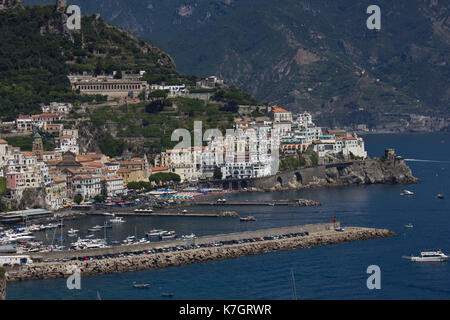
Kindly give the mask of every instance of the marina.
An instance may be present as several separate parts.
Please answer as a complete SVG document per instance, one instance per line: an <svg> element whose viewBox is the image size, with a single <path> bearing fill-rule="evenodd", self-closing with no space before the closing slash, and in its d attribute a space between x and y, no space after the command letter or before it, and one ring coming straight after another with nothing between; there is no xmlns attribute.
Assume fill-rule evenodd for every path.
<svg viewBox="0 0 450 320"><path fill-rule="evenodd" d="M265 253L273 251L288 250L370 239L390 237L396 234L388 230L354 227L348 227L342 232L335 231L336 223L318 224L281 228L195 238L195 243L187 244L182 241L169 241L158 244L139 244L106 248L102 247L101 241L95 246L79 251L53 252L30 254L29 258L32 263L26 266L8 269L6 276L8 281L64 277L67 273L66 265L76 265L81 268L82 275L143 270L150 268L161 268L210 261L234 258L245 255L252 255Z"/></svg>

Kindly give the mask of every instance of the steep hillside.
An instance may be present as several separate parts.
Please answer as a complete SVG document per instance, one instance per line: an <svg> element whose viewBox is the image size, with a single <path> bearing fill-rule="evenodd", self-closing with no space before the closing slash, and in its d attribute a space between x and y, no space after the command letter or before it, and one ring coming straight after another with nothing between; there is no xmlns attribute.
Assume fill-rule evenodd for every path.
<svg viewBox="0 0 450 320"><path fill-rule="evenodd" d="M343 123L364 123L373 124L394 118L401 113L411 113L433 115L449 115L450 88L448 80L450 75L450 37L449 2L441 0L377 0L382 12L382 27L380 31L368 30L366 26L366 9L373 1L335 0L282 0L278 1L260 0L190 0L182 2L174 0L122 1L100 0L96 1L74 0L85 12L100 12L105 18L150 40L173 55L180 71L202 75L216 74L245 89L262 101L283 104L292 110L308 109L318 112L324 124Z"/></svg>
<svg viewBox="0 0 450 320"><path fill-rule="evenodd" d="M83 17L80 31L70 32L63 25L62 13L57 11L53 5L48 5L6 10L0 10L0 81L0 119L11 120L20 113L39 112L39 103L54 101L89 101L93 99L102 100L103 97L83 96L72 92L67 75L71 73L92 72L96 74L110 74L115 70L137 72L141 70L147 71L145 79L155 82L192 82L197 78L184 76L177 73L173 59L166 53L131 34L103 21L99 16L94 15Z"/></svg>

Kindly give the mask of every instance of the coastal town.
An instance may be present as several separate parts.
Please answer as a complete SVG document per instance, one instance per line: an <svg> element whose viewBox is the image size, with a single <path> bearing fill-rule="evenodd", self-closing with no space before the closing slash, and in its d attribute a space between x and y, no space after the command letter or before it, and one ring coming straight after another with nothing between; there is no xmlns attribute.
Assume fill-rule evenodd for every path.
<svg viewBox="0 0 450 320"><path fill-rule="evenodd" d="M136 4L94 2L71 4L65 0L43 5L38 1L0 0L0 185L0 300L11 299L181 299L278 299L365 298L394 298L402 289L409 298L424 288L431 298L444 294L445 272L435 269L440 278L422 277L434 286L419 280L427 265L419 270L408 264L448 261L444 239L446 206L443 181L448 181L448 162L437 153L447 150L448 135L383 137L380 133L449 130L445 107L439 100L440 84L431 90L413 81L407 69L428 70L435 80L445 65L437 49L440 25L433 25L434 35L425 42L416 41L401 52L379 42L392 37L363 25L364 46L335 27L334 9L357 18L355 4L292 3L292 11L282 4L265 4L256 11L239 1L194 2L182 5L173 2ZM418 65L425 47L434 65ZM260 20L251 27L243 18L253 11ZM438 17L431 14L438 1L423 7L428 19ZM308 17L318 12L324 17L318 24ZM205 48L190 30L200 31ZM381 30L393 30L396 24L389 22ZM415 287L405 286L406 280L419 281ZM175 40L173 32L186 35L182 40ZM209 21L228 27L219 31ZM445 249L421 249L424 244ZM392 278L402 285L393 290ZM249 34L238 32L245 25ZM234 11L241 15L229 20ZM397 72L387 71L395 64Z"/></svg>
<svg viewBox="0 0 450 320"><path fill-rule="evenodd" d="M293 156L300 155L309 149L318 155L317 164L332 161L333 157L340 154L343 159L365 159L367 155L363 139L355 134L344 130L324 128L315 125L311 115L307 112L295 115L279 106L239 106L239 114L234 120L233 135L215 137L202 145L176 149L169 149L158 154L147 154L126 158L113 158L103 154L92 152L80 152L79 131L65 120L71 117L72 103L54 103L42 106L42 113L33 115L19 115L14 123L2 123L3 128L8 125L13 126L7 137L0 139L0 176L5 182L6 191L1 198L10 203L20 203L25 191L42 190L45 201L44 205L46 209L57 210L74 203L74 198L78 196L83 201L88 201L103 194L105 200L120 200L127 195L129 183L148 182L151 177L158 174L172 173L181 184L193 185L206 179L249 179L265 177L273 175L273 154L279 151L279 157L275 161L286 159ZM84 90L88 93L106 95L111 103L117 103L118 99L132 99L137 95L148 95L162 89L170 95L190 95L186 85L172 86L147 85L139 80L139 75L131 75L121 80L104 77L70 76L74 89ZM15 133L21 136L32 136L32 149L25 151L11 145L8 141ZM198 88L212 88L223 85L223 81L213 76L197 83ZM53 135L55 143L53 150L45 150L42 135ZM155 189L160 186L154 179L152 183ZM256 111L261 116L255 117L251 115ZM251 130L255 135L248 135Z"/></svg>

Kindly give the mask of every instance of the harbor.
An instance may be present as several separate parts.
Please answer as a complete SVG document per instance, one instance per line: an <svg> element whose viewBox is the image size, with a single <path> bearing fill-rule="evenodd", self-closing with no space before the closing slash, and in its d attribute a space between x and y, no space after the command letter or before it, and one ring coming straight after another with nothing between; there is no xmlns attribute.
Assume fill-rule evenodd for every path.
<svg viewBox="0 0 450 320"><path fill-rule="evenodd" d="M53 259L53 262L35 262L21 267L8 269L6 275L7 281L19 281L35 279L56 278L63 278L71 275L67 267L74 266L80 268L82 275L91 275L143 270L154 268L161 268L219 260L236 258L242 256L261 254L277 251L289 250L349 242L370 239L390 237L396 235L387 229L380 229L353 227L340 228L338 223L324 223L318 224L235 233L202 237L193 239L192 243L174 241L155 244L124 246L83 251L37 253L31 255L32 259Z"/></svg>

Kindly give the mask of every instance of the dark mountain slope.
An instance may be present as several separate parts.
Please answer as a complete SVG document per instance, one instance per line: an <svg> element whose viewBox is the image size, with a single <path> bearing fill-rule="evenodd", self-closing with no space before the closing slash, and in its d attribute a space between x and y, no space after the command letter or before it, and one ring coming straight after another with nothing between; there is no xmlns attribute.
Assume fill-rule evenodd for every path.
<svg viewBox="0 0 450 320"><path fill-rule="evenodd" d="M100 12L103 17L152 41L173 55L181 71L203 75L216 74L245 89L261 100L283 104L292 110L309 109L320 113L324 122L351 123L377 123L388 120L392 113L415 113L437 115L449 113L450 37L449 2L441 0L381 0L377 2L382 12L382 27L380 31L366 29L366 9L373 1L335 0L283 0L279 1L259 0L189 0L181 3L175 0L125 1L98 0L94 1L79 0L72 2L80 4L83 12Z"/></svg>

